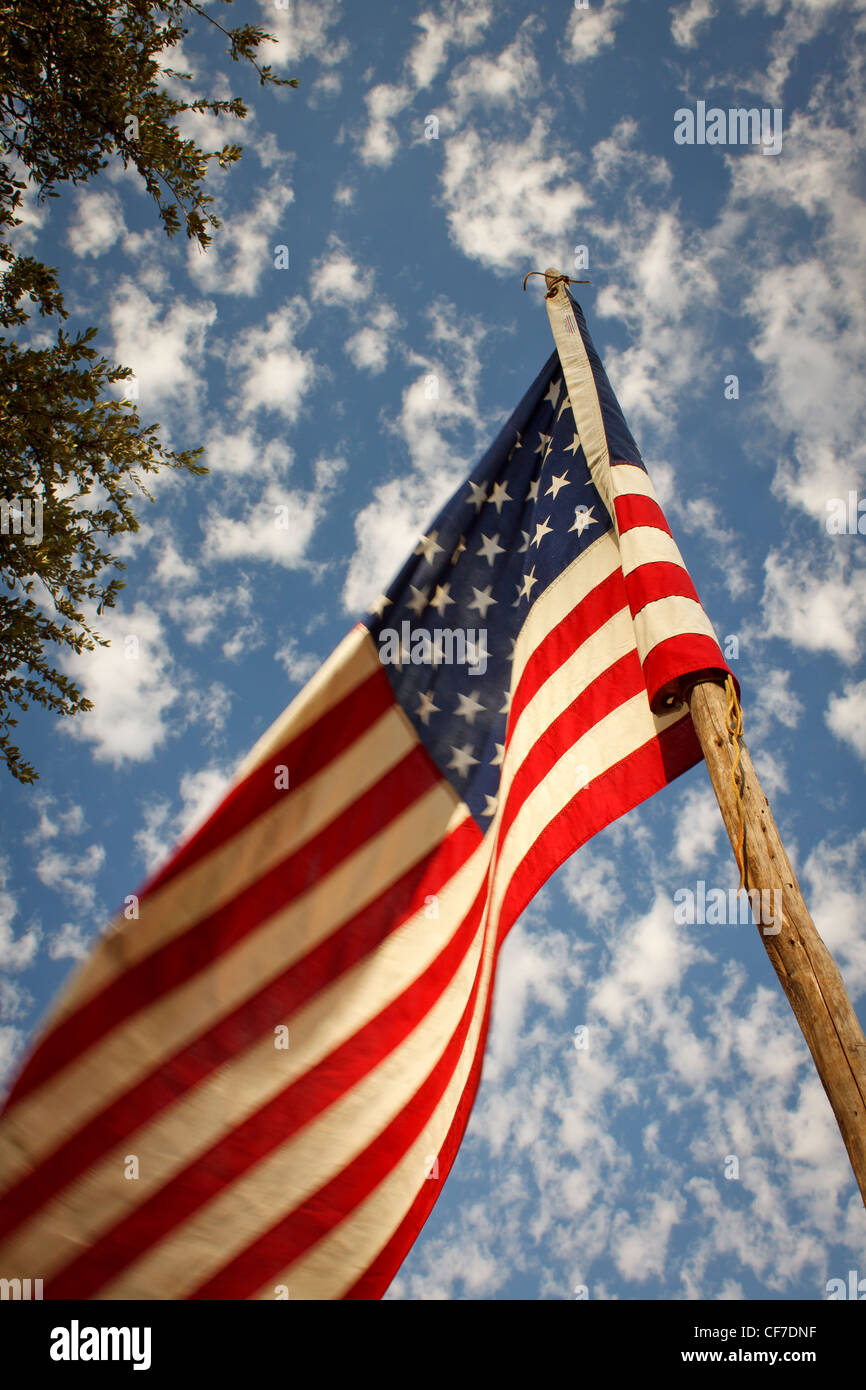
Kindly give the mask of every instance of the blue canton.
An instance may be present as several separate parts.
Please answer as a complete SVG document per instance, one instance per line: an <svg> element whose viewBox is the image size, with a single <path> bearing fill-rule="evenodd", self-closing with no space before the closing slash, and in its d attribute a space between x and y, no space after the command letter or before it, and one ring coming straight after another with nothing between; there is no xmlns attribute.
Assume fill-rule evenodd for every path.
<svg viewBox="0 0 866 1390"><path fill-rule="evenodd" d="M532 605L551 583L610 526L611 521L591 479L562 377L558 355L555 351L498 437L419 542L399 575L373 608L374 620L367 623L395 695L434 761L461 796L480 827L486 830L496 809L510 697L511 670L516 639ZM643 465L589 336L579 307L571 301L594 375L612 457Z"/></svg>

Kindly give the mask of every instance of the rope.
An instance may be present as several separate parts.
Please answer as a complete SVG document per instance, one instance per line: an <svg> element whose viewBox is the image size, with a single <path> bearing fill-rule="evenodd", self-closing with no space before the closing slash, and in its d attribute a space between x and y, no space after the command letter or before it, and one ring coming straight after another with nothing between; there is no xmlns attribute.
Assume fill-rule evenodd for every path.
<svg viewBox="0 0 866 1390"><path fill-rule="evenodd" d="M579 284L591 284L590 280L573 280L569 277L564 275L560 275L555 278L553 285L546 294L545 298L550 298L554 297L561 283L567 285L572 283ZM530 272L524 277L523 288L526 291L528 279L533 275L546 276L546 272L535 271L537 272Z"/></svg>
<svg viewBox="0 0 866 1390"><path fill-rule="evenodd" d="M741 792L744 782L744 771L740 766L741 749L738 741L743 733L743 715L732 676L729 673L724 684L728 699L726 714L727 729L730 735L735 754L731 772L731 780L736 796L739 815L738 824L738 836L735 854L740 874L738 893L746 884L747 870L744 851L745 845L745 810Z"/></svg>

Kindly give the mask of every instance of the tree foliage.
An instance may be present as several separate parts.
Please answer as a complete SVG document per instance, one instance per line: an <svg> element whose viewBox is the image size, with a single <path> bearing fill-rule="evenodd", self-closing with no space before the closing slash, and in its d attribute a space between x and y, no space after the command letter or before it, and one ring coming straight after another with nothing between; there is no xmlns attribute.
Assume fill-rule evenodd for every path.
<svg viewBox="0 0 866 1390"><path fill-rule="evenodd" d="M138 172L169 237L182 229L204 249L220 224L205 186L211 160L224 168L239 160L243 148L233 142L208 151L182 135L177 123L186 111L246 117L243 100L177 95L192 75L170 67L171 52L195 23L226 43L229 59L252 65L261 84L298 86L295 79L278 79L257 57L269 34L249 24L225 27L211 10L189 0L79 0L64 5L38 0L0 0L0 510L0 751L14 777L30 783L38 774L10 739L17 712L34 702L65 716L93 707L73 681L52 665L61 649L81 652L106 643L85 616L85 605L100 613L117 599L124 564L111 553L111 538L139 528L132 500L150 496L145 477L165 468L203 474L200 448L176 452L161 445L158 424L143 425L133 401L117 399L110 386L131 376L130 368L111 364L93 345L97 328L66 332L67 315L57 270L15 249L24 195L29 186L40 201L58 197L63 186L86 183L115 161Z"/></svg>

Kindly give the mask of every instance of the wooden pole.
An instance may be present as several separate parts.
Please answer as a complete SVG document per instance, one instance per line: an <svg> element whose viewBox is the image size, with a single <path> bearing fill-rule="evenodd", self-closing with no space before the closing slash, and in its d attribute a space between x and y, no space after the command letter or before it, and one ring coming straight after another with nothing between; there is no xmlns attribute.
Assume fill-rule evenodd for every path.
<svg viewBox="0 0 866 1390"><path fill-rule="evenodd" d="M863 1200L866 1206L866 1041L837 966L814 925L746 746L739 738L740 755L738 779L745 827L744 850L747 888L780 895L763 901L781 906L781 930L777 930L778 920L758 923L758 931L808 1045L839 1126ZM710 778L732 846L737 848L741 813L732 779L735 755L726 717L727 697L721 684L705 681L694 686L688 697L693 724L702 748Z"/></svg>
<svg viewBox="0 0 866 1390"><path fill-rule="evenodd" d="M746 888L770 896L750 900L759 907L758 931L805 1038L839 1126L863 1200L866 1206L866 1041L834 961L813 924L746 746L739 740L739 764L727 723L727 698L722 684L707 679L697 682L686 697L724 822L736 853L740 840L741 820L745 828L744 861ZM588 361L565 289L566 278L552 268L545 272L547 308L573 412L574 422L598 493L612 515L613 509L605 431ZM762 902L770 908L769 913L759 911Z"/></svg>

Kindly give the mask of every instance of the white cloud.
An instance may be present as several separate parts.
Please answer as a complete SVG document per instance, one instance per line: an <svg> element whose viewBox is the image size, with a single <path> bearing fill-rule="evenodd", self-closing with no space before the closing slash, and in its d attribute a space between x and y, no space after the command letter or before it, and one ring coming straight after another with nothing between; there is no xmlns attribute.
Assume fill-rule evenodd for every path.
<svg viewBox="0 0 866 1390"><path fill-rule="evenodd" d="M392 429L403 438L413 464L412 471L379 485L354 522L357 541L343 589L343 606L351 612L362 608L389 582L426 524L466 475L466 459L462 456L468 429L474 437L479 425L475 399L480 367L478 349L484 335L484 327L458 319L452 306L439 301L430 309L431 343L437 355L424 358L413 353L409 360L424 371L404 392L401 409ZM452 441L458 433L461 437L459 446Z"/></svg>
<svg viewBox="0 0 866 1390"><path fill-rule="evenodd" d="M384 370L393 344L394 334L399 322L396 312L391 305L383 301L366 315L364 326L357 330L346 342L346 349L355 366L360 370L366 370L375 375Z"/></svg>
<svg viewBox="0 0 866 1390"><path fill-rule="evenodd" d="M591 846L584 845L567 862L560 873L560 883L570 902L580 909L593 925L611 922L618 919L624 901L617 868L613 860L593 850Z"/></svg>
<svg viewBox="0 0 866 1390"><path fill-rule="evenodd" d="M179 785L180 806L173 815L169 803L162 799L144 807L144 824L134 835L134 842L149 874L169 856L170 852L199 828L214 811L227 790L231 777L231 769L213 764L194 771L186 771L181 777Z"/></svg>
<svg viewBox="0 0 866 1390"><path fill-rule="evenodd" d="M343 16L340 0L293 0L286 6L274 4L274 0L258 0L262 14L261 26L276 39L276 44L264 44L260 52L260 61L268 62L278 70L313 57L328 66L343 60L349 50L345 40L337 41L330 32Z"/></svg>
<svg viewBox="0 0 866 1390"><path fill-rule="evenodd" d="M617 318L626 325L630 345L621 352L611 348L604 353L605 366L629 424L641 438L644 430L666 438L673 433L684 388L691 382L694 360L706 346L701 317L717 297L717 285L701 243L693 243L676 209L649 207L635 196L622 220L592 220L588 230L603 243L609 243L617 274L597 295L596 314Z"/></svg>
<svg viewBox="0 0 866 1390"><path fill-rule="evenodd" d="M772 549L765 560L765 585L763 599L763 625L760 636L783 639L792 646L813 652L828 651L847 664L855 661L859 654L858 636L866 620L866 570L853 568L848 572L841 557L836 556L823 565L805 564L802 552L787 557Z"/></svg>
<svg viewBox="0 0 866 1390"><path fill-rule="evenodd" d="M464 255L498 271L512 270L520 266L568 263L577 211L589 203L586 194L572 175L568 159L557 151L546 118L537 116L527 137L497 140L470 127L448 138L441 181L451 238Z"/></svg>
<svg viewBox="0 0 866 1390"><path fill-rule="evenodd" d="M706 867L707 863L715 857L719 835L724 828L717 801L712 790L706 787L690 786L682 799L677 819L674 847L677 860L684 868Z"/></svg>
<svg viewBox="0 0 866 1390"><path fill-rule="evenodd" d="M702 954L682 929L675 924L671 898L660 892L649 911L615 938L613 962L608 972L591 991L590 1012L617 1028L628 1020L631 1027L640 1026L636 1011L641 1004L655 1017L655 1026L661 1026L661 1014L667 1010L665 994L678 988L684 972ZM664 1029L670 1033L672 1016L667 1012Z"/></svg>
<svg viewBox="0 0 866 1390"><path fill-rule="evenodd" d="M843 695L831 695L825 715L826 723L835 737L849 745L866 762L866 680L856 683L845 684Z"/></svg>
<svg viewBox="0 0 866 1390"><path fill-rule="evenodd" d="M316 653L303 651L295 638L291 637L274 653L274 659L282 665L290 684L302 686L315 674L322 664L321 658Z"/></svg>
<svg viewBox="0 0 866 1390"><path fill-rule="evenodd" d="M0 1089L0 1096L4 1095L6 1087L11 1080L25 1044L25 1034L23 1030L12 1026L0 1026Z"/></svg>
<svg viewBox="0 0 866 1390"><path fill-rule="evenodd" d="M717 232L720 245L746 240L752 249L744 267L744 303L755 324L749 347L762 367L764 416L777 441L775 487L778 496L824 523L827 517L827 501L866 479L866 405L861 387L866 364L866 325L857 310L866 278L866 200L860 183L849 176L866 154L866 135L861 118L860 79L855 70L850 82L834 81L831 95L818 80L807 109L785 109L783 156L776 158L728 158L731 193Z"/></svg>
<svg viewBox="0 0 866 1390"><path fill-rule="evenodd" d="M78 924L65 922L58 931L51 934L48 940L48 956L54 960L69 959L83 961L89 955L93 934L87 932Z"/></svg>
<svg viewBox="0 0 866 1390"><path fill-rule="evenodd" d="M23 969L32 964L37 952L40 936L39 930L32 926L24 933L16 937L13 932L13 923L18 911L17 899L8 889L10 868L8 860L0 857L0 969L16 971Z"/></svg>
<svg viewBox="0 0 866 1390"><path fill-rule="evenodd" d="M372 286L372 272L362 270L336 237L332 236L329 243L329 248L318 261L313 264L311 271L311 298L328 306L342 305L348 307L369 296Z"/></svg>
<svg viewBox="0 0 866 1390"><path fill-rule="evenodd" d="M49 849L43 852L35 866L35 871L42 882L70 902L75 909L85 911L92 908L97 898L96 878L105 860L105 848L98 844L91 844L87 849L75 854L57 849Z"/></svg>
<svg viewBox="0 0 866 1390"><path fill-rule="evenodd" d="M249 296L259 292L263 276L272 276L277 283L282 272L275 267L276 245L288 245L290 240L283 219L284 210L294 201L294 193L290 185L279 176L274 176L267 188L262 190L256 202L246 213L225 217L210 246L203 252L197 243L190 242L187 254L188 270L204 291Z"/></svg>
<svg viewBox="0 0 866 1390"><path fill-rule="evenodd" d="M436 12L424 11L414 20L422 32L409 55L408 65L415 87L420 90L430 85L445 64L450 50L455 47L470 47L479 41L493 17L494 9L490 0L449 0Z"/></svg>
<svg viewBox="0 0 866 1390"><path fill-rule="evenodd" d="M169 308L162 306L128 277L121 280L111 301L110 320L114 337L114 353L118 362L131 367L138 385L138 403L141 414L149 416L167 407L174 409L188 423L199 418L205 394L204 364L207 330L216 318L216 306L204 300L194 305L176 297ZM122 399L129 391L129 382L119 381L112 389Z"/></svg>
<svg viewBox="0 0 866 1390"><path fill-rule="evenodd" d="M413 100L416 95L428 87L443 67L451 49L473 47L493 18L493 6L486 0L445 0L437 12L424 11L414 20L423 32L406 59L404 79L401 83L379 83L368 91L365 97L368 121L360 147L361 158L366 163L385 168L392 162L400 146L400 138L394 124L396 118Z"/></svg>
<svg viewBox="0 0 866 1390"><path fill-rule="evenodd" d="M121 201L113 190L101 191L81 190L77 193L75 217L70 223L67 232L67 242L77 257L97 257L105 253L126 231Z"/></svg>
<svg viewBox="0 0 866 1390"><path fill-rule="evenodd" d="M393 161L400 144L399 137L393 126L394 119L409 103L412 93L408 86L382 83L372 88L365 96L368 118L368 122L360 149L361 159L367 164L386 167Z"/></svg>
<svg viewBox="0 0 866 1390"><path fill-rule="evenodd" d="M308 565L307 551L318 524L324 515L327 501L320 489L306 493L270 483L253 502L246 499L234 514L213 510L207 516L203 554L204 561L246 559L270 562L288 569L302 568Z"/></svg>
<svg viewBox="0 0 866 1390"><path fill-rule="evenodd" d="M297 297L267 317L263 328L250 328L232 347L232 365L238 377L238 395L241 415L249 415L261 410L275 412L292 424L297 419L304 397L314 381L314 358L312 353L304 353L294 342L295 334L303 329L309 320L309 311L303 300Z"/></svg>
<svg viewBox="0 0 866 1390"><path fill-rule="evenodd" d="M564 55L567 61L577 63L588 61L614 43L618 24L622 20L627 0L592 0L591 4L579 9L573 8L566 30L566 45Z"/></svg>
<svg viewBox="0 0 866 1390"><path fill-rule="evenodd" d="M688 4L671 11L671 33L676 44L682 47L692 48L696 45L698 30L715 16L715 0L689 0Z"/></svg>
<svg viewBox="0 0 866 1390"><path fill-rule="evenodd" d="M532 47L532 31L535 27L534 21L526 21L510 45L498 53L478 55L464 61L453 71L448 84L449 105L439 111L441 122L451 131L456 130L471 112L479 108L487 110L498 108L507 110L527 101L537 94L540 78L540 69Z"/></svg>
<svg viewBox="0 0 866 1390"><path fill-rule="evenodd" d="M197 581L198 574L195 566L183 558L171 538L167 537L163 542L158 564L153 576L164 586L173 589L177 586L186 586Z"/></svg>
<svg viewBox="0 0 866 1390"><path fill-rule="evenodd" d="M149 760L168 737L167 714L179 697L176 675L158 615L140 601L130 611L108 610L99 618L93 618L94 629L110 640L110 645L77 655L71 652L62 658L63 667L94 705L93 711L81 713L61 726L71 737L92 744L95 758L119 766L125 763Z"/></svg>
<svg viewBox="0 0 866 1390"><path fill-rule="evenodd" d="M780 668L769 667L762 670L753 701L749 705L747 736L756 743L764 739L775 721L790 729L795 728L802 718L804 707L800 698L791 688L791 672Z"/></svg>
<svg viewBox="0 0 866 1390"><path fill-rule="evenodd" d="M866 891L866 830L846 840L835 844L830 839L822 840L809 854L801 874L807 887L806 897L815 925L843 974L845 983L853 998L866 994L866 939L862 930L863 904Z"/></svg>
<svg viewBox="0 0 866 1390"><path fill-rule="evenodd" d="M290 447L278 434L269 438L249 426L230 431L222 426L217 426L206 438L204 461L211 472L238 477L249 475L274 479L286 476L292 464L294 456Z"/></svg>

